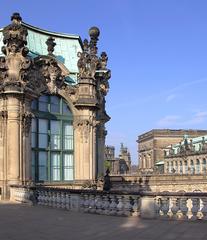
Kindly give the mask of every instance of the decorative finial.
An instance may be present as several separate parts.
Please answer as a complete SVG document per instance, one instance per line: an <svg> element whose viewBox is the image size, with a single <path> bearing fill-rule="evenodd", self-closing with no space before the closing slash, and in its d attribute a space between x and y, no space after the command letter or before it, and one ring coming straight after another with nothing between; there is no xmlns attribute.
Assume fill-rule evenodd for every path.
<svg viewBox="0 0 207 240"><path fill-rule="evenodd" d="M99 35L100 35L100 30L96 27L91 27L89 30L89 34L91 39L90 40L90 50L92 55L96 55L97 51L97 47L96 47Z"/></svg>
<svg viewBox="0 0 207 240"><path fill-rule="evenodd" d="M49 37L45 43L46 43L47 47L48 55L53 55L54 49L55 45L56 47L55 39L53 37Z"/></svg>
<svg viewBox="0 0 207 240"><path fill-rule="evenodd" d="M100 34L100 31L98 27L91 27L89 30L89 34L92 40L93 38L95 40L96 39L97 41Z"/></svg>

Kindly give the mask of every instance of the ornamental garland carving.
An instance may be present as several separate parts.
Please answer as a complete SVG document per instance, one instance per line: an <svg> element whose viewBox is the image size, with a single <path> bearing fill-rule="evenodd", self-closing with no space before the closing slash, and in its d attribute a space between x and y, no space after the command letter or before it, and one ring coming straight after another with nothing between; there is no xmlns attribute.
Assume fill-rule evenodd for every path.
<svg viewBox="0 0 207 240"><path fill-rule="evenodd" d="M77 129L79 131L81 139L81 142L83 142L87 143L88 141L89 135L91 131L91 127L93 126L93 121L92 123L91 119L85 119L77 118L74 122L74 129Z"/></svg>
<svg viewBox="0 0 207 240"><path fill-rule="evenodd" d="M23 134L24 132L25 136L28 136L30 131L32 120L33 116L34 117L32 113L30 112L24 112L22 115L22 120Z"/></svg>
<svg viewBox="0 0 207 240"><path fill-rule="evenodd" d="M83 116L79 116L75 118L73 125L74 129L77 129L79 131L81 139L81 142L83 142L87 143L89 138L89 135L93 128L100 126L100 127L104 127L103 124L105 123L101 120L98 120L94 117L96 116L91 116L88 118L84 118ZM103 134L107 135L106 134L105 128L104 129Z"/></svg>

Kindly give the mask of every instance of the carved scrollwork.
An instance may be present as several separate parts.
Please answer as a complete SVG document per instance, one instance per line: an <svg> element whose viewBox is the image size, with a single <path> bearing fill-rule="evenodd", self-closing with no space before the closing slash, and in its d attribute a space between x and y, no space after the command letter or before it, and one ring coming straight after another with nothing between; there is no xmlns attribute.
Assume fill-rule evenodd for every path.
<svg viewBox="0 0 207 240"><path fill-rule="evenodd" d="M0 110L0 119L3 120L7 119L8 117L8 112L6 110L2 110L1 112Z"/></svg>
<svg viewBox="0 0 207 240"><path fill-rule="evenodd" d="M88 141L89 135L91 131L91 128L93 125L90 119L76 119L74 122L74 129L77 129L79 132L80 133L81 141L87 143Z"/></svg>
<svg viewBox="0 0 207 240"><path fill-rule="evenodd" d="M7 110L4 110L0 111L0 138L2 138L3 134L4 124L6 121L8 117L8 111Z"/></svg>
<svg viewBox="0 0 207 240"><path fill-rule="evenodd" d="M35 116L30 112L24 112L22 115L22 120L23 134L24 132L25 136L28 136L30 131L32 120L32 118Z"/></svg>

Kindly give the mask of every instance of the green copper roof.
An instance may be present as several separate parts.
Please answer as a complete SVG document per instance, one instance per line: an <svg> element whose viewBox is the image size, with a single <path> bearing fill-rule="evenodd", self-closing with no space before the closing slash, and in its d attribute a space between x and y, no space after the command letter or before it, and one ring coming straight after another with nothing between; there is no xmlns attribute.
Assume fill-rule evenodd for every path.
<svg viewBox="0 0 207 240"><path fill-rule="evenodd" d="M47 50L47 46L45 43L48 37L51 36L55 38L55 42L56 44L55 49L53 53L59 61L63 63L66 67L69 70L70 74L66 79L67 82L71 84L76 84L77 82L77 72L78 74L77 62L78 60L77 53L82 51L82 43L80 37L76 35L70 35L58 33L51 32L44 30L38 28L27 24L26 23L22 23L27 29L28 30L27 45L30 51L30 56L34 57L40 55L46 55L48 54ZM3 38L2 29L0 29L0 49L3 45ZM1 53L0 53L1 56L3 54Z"/></svg>
<svg viewBox="0 0 207 240"><path fill-rule="evenodd" d="M197 137L193 138L190 139L187 135L185 135L183 140L181 141L181 145L184 145L185 138L187 141L189 145L192 139L192 143L194 147L194 151L197 152L199 151L202 143L203 142L207 143L207 135ZM174 154L178 154L179 152L180 143L172 145L172 147L173 151L174 149ZM166 147L169 149L171 148L171 146Z"/></svg>

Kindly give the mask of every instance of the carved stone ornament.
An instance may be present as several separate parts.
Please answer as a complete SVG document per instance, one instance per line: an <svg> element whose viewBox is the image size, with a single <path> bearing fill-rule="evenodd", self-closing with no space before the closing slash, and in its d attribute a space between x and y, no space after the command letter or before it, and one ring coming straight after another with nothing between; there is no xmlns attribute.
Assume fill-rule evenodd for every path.
<svg viewBox="0 0 207 240"><path fill-rule="evenodd" d="M61 88L64 82L64 76L61 69L58 64L58 63L55 58L51 57L42 56L38 57L34 60L36 65L40 66L38 70L40 73L44 78L49 92L56 95L58 87L59 88Z"/></svg>
<svg viewBox="0 0 207 240"><path fill-rule="evenodd" d="M89 135L91 131L91 128L93 125L92 121L89 119L76 119L74 122L74 129L77 129L79 131L81 139L81 142L83 142L87 143L88 141Z"/></svg>
<svg viewBox="0 0 207 240"><path fill-rule="evenodd" d="M55 41L54 43L55 39L53 37L49 37L45 43L46 43L48 52L48 55L52 55L53 57L54 48L56 45Z"/></svg>
<svg viewBox="0 0 207 240"><path fill-rule="evenodd" d="M96 71L100 61L96 54L97 54L97 47L96 47L98 39L100 32L98 28L96 27L92 27L89 31L90 38L90 42L89 44L87 39L84 40L83 45L83 52L79 52L78 55L79 59L77 65L78 65L79 73L79 79L90 78L94 79Z"/></svg>
<svg viewBox="0 0 207 240"><path fill-rule="evenodd" d="M30 131L32 120L33 116L34 117L32 113L30 112L26 112L22 114L22 120L23 134L24 132L25 136L28 136Z"/></svg>
<svg viewBox="0 0 207 240"><path fill-rule="evenodd" d="M29 68L31 64L31 60L27 55L29 51L27 47L26 46L27 42L26 40L28 33L27 34L27 29L21 25L21 20L22 20L19 14L18 13L14 13L12 17L11 16L12 23L3 29L3 43L6 45L2 47L2 52L4 53L5 57L1 57L0 62L0 80L4 82L4 84L9 83L7 84L13 83L18 81L25 82L28 80L27 75Z"/></svg>
<svg viewBox="0 0 207 240"><path fill-rule="evenodd" d="M27 30L21 23L22 19L18 13L14 13L12 17L11 16L12 23L3 29L3 41L5 45L2 47L2 51L5 55L5 57L0 57L0 91L4 91L9 88L9 90L13 89L17 90L18 89L23 92L28 91L38 96L43 92L47 92L53 94L57 93L57 89L62 87L64 81L64 77L69 74L69 71L56 60L52 53L53 53L55 45L56 45L53 38L49 38L46 42L48 46L48 56L40 56L34 59L32 59L28 56L29 50L26 46L27 42L26 39L28 34Z"/></svg>

